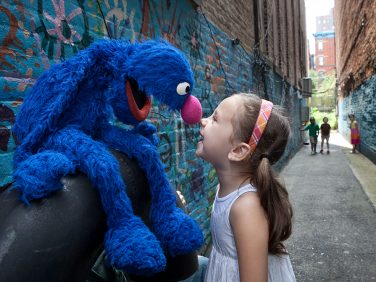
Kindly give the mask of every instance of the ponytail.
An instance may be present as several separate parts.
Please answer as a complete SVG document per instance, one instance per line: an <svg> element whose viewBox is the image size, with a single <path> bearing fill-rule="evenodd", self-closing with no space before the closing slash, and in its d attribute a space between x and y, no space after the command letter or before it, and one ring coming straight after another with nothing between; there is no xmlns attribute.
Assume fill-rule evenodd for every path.
<svg viewBox="0 0 376 282"><path fill-rule="evenodd" d="M281 159L284 153L289 137L291 131L288 119L285 116L283 109L277 105L273 105L267 122L259 139L254 150L246 161L252 176L250 181L257 189L261 204L267 215L269 230L269 236L268 249L271 254L286 254L286 249L283 243L284 240L288 239L292 232L292 218L293 214L292 207L289 201L288 193L285 187L277 178L271 166ZM239 95L243 100L243 109L238 118L233 120L234 132L234 138L241 141L249 143L250 140L263 104L261 99L255 95L240 93Z"/></svg>
<svg viewBox="0 0 376 282"><path fill-rule="evenodd" d="M288 239L292 231L292 217L293 213L291 205L288 198L288 192L284 186L276 177L268 158L264 157L260 161L253 180L254 184L257 188L257 189L261 204L267 214L269 229L269 236L268 249L271 254L287 254L284 244L281 242Z"/></svg>

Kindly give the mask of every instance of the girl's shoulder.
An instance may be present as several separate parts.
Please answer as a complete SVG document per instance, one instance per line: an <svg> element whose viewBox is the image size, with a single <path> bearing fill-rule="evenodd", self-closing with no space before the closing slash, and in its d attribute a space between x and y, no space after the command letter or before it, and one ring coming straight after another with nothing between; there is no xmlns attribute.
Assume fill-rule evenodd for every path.
<svg viewBox="0 0 376 282"><path fill-rule="evenodd" d="M253 192L249 192L243 194L236 199L232 205L230 211L230 222L241 218L245 218L251 220L249 221L253 221L253 219L257 220L256 218L258 217L263 218L264 216L264 211L257 193Z"/></svg>
<svg viewBox="0 0 376 282"><path fill-rule="evenodd" d="M268 239L268 223L267 216L262 206L257 193L245 193L238 198L234 203L230 211L229 219L231 227L235 240L237 243L237 249L247 250L250 251L250 245L264 246L267 251ZM250 242L249 238L253 238Z"/></svg>

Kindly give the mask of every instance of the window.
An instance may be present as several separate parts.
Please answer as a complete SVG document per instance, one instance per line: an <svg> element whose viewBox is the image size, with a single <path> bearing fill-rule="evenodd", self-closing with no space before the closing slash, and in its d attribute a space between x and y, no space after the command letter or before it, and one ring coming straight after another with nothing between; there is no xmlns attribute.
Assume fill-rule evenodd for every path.
<svg viewBox="0 0 376 282"><path fill-rule="evenodd" d="M323 50L323 42L322 41L318 41L318 50Z"/></svg>
<svg viewBox="0 0 376 282"><path fill-rule="evenodd" d="M324 65L324 57L322 56L320 56L318 57L319 61L319 65L322 66Z"/></svg>

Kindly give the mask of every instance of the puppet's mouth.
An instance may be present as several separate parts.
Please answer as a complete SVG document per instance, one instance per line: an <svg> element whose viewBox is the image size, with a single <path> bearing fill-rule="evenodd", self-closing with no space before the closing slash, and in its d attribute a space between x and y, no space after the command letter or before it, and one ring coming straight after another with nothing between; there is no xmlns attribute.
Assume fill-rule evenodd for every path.
<svg viewBox="0 0 376 282"><path fill-rule="evenodd" d="M138 84L137 81L131 78L127 78L129 79L126 79L126 92L129 108L134 118L138 121L142 121L146 119L150 111L151 105L151 97L148 97L144 91L139 90Z"/></svg>

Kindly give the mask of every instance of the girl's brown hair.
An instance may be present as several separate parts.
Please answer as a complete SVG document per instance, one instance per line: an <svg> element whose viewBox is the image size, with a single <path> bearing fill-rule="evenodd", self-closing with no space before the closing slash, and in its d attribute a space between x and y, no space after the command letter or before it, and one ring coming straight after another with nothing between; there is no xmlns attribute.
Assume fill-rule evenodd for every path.
<svg viewBox="0 0 376 282"><path fill-rule="evenodd" d="M286 254L287 252L283 243L291 234L292 230L292 219L293 213L286 188L278 179L271 166L277 162L284 153L290 134L290 126L288 120L284 115L282 110L279 106L274 105L268 122L261 138L255 150L248 160L249 169L252 173L251 177L251 181L257 189L261 204L267 214L269 229L269 234L268 251L273 254ZM248 143L257 119L260 110L261 100L257 95L240 93L235 95L240 96L243 100L241 113L233 120L234 132L234 138L242 141Z"/></svg>

